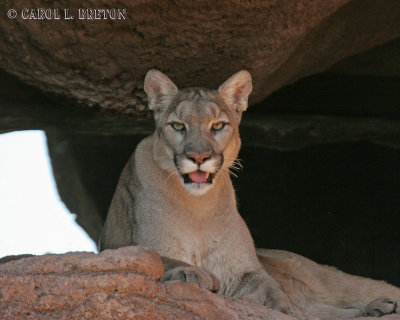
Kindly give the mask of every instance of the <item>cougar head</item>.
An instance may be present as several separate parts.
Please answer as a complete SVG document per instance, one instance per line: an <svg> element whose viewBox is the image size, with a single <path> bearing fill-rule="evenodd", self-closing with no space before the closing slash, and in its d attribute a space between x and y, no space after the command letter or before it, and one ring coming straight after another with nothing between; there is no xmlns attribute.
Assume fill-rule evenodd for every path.
<svg viewBox="0 0 400 320"><path fill-rule="evenodd" d="M186 190L193 195L203 195L212 188L222 171L228 171L236 159L241 145L238 128L242 113L248 107L248 97L252 89L252 81L249 72L242 70L233 75L216 90L197 88L190 88L179 90L175 84L164 74L156 70L149 70L145 78L144 89L148 97L149 107L153 111L156 124L156 130L154 134L154 158L159 167L178 177Z"/></svg>

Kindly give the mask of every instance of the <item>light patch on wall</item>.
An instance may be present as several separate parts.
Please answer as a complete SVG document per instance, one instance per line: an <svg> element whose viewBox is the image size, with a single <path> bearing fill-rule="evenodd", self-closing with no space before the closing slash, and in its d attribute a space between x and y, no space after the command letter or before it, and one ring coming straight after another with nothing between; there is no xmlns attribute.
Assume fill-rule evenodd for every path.
<svg viewBox="0 0 400 320"><path fill-rule="evenodd" d="M20 131L0 135L0 256L13 255L28 253L34 254L55 253L62 253L70 251L98 251L95 244L86 233L75 221L76 215L70 213L59 197L54 178L48 153L45 133L41 131Z"/></svg>

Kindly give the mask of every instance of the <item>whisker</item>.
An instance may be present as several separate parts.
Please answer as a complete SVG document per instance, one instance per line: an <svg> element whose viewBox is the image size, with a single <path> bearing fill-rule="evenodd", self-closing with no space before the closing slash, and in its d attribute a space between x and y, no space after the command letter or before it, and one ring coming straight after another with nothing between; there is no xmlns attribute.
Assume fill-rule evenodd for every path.
<svg viewBox="0 0 400 320"><path fill-rule="evenodd" d="M241 162L243 160L237 159L235 159L234 162L234 164L241 168L243 168L243 166Z"/></svg>
<svg viewBox="0 0 400 320"><path fill-rule="evenodd" d="M238 175L237 175L233 172L230 170L228 170L230 175L235 176L233 177L238 178Z"/></svg>
<svg viewBox="0 0 400 320"><path fill-rule="evenodd" d="M221 168L221 172L222 171L228 172L228 174L234 177L238 178L238 176L228 168ZM227 178L229 177L224 175L225 178Z"/></svg>
<svg viewBox="0 0 400 320"><path fill-rule="evenodd" d="M240 171L242 168L243 167L239 167L237 166L233 165L229 168Z"/></svg>
<svg viewBox="0 0 400 320"><path fill-rule="evenodd" d="M228 168L230 176L238 177L236 173L232 172L234 171L240 172L243 168L243 166L241 162L241 159L232 157L229 156L231 155L227 155L224 157L227 162L232 162L232 165Z"/></svg>

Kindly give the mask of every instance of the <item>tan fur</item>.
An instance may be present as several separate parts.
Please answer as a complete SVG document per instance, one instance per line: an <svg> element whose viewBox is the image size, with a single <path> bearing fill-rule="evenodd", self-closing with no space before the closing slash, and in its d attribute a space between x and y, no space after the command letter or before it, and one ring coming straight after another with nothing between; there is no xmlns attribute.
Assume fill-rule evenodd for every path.
<svg viewBox="0 0 400 320"><path fill-rule="evenodd" d="M241 298L292 314L317 316L326 318L339 317L354 317L371 313L376 309L389 314L395 306L385 299L400 301L400 290L385 283L347 275L332 268L321 266L303 257L282 251L262 250L257 253L247 227L237 211L235 195L229 175L229 168L234 164L240 148L240 141L238 129L242 113L247 107L247 100L252 88L250 74L246 71L238 72L221 85L218 90L196 89L179 90L168 77L156 70L150 70L146 76L144 88L149 98L149 107L155 112L156 132L140 143L123 171L111 204L101 240L101 249L139 244L156 250L165 258L166 270L163 280L179 280L196 282L203 287L229 296ZM201 183L187 182L197 169L209 173L213 180ZM208 155L204 162L194 162L192 155ZM229 123L219 131L212 130L213 125L219 122ZM177 122L184 125L184 129L180 131L173 126ZM183 262L177 266L176 260Z"/></svg>
<svg viewBox="0 0 400 320"><path fill-rule="evenodd" d="M368 315L378 316L387 313L395 312L396 303L400 302L400 289L384 282L347 274L332 267L318 264L302 256L289 252L278 250L257 249L260 261L267 272L280 283L283 289L290 297L292 302L306 310L309 314L323 318L351 318Z"/></svg>

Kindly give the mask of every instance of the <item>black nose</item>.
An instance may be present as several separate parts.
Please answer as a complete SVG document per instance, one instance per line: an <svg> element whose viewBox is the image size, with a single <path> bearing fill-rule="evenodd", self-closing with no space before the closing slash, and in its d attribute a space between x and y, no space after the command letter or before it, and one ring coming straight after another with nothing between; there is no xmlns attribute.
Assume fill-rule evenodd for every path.
<svg viewBox="0 0 400 320"><path fill-rule="evenodd" d="M190 153L192 154L187 154L187 157L193 161L195 163L200 164L204 163L207 159L211 158L211 155L209 154L204 154Z"/></svg>

